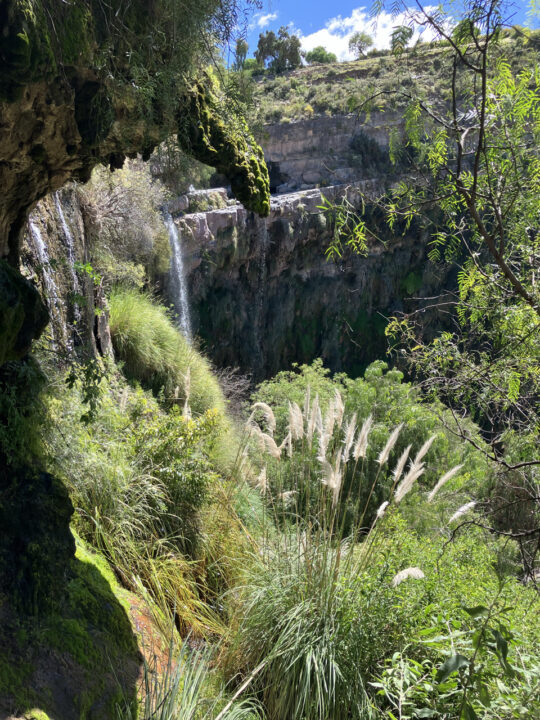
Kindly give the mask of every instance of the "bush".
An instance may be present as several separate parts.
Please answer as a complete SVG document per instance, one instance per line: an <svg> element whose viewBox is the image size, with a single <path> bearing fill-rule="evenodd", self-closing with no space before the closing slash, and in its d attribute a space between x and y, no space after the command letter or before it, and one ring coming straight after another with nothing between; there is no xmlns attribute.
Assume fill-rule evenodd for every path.
<svg viewBox="0 0 540 720"><path fill-rule="evenodd" d="M148 277L152 279L168 270L170 254L169 237L160 211L166 199L166 191L160 183L152 179L147 165L139 161L128 161L122 169L112 173L102 167L95 169L89 183L78 188L85 225L85 230L91 242L93 265L102 276L107 289L120 282L141 288Z"/></svg>
<svg viewBox="0 0 540 720"><path fill-rule="evenodd" d="M449 508L466 503L472 495L486 493L489 485L490 468L483 454L468 444L464 444L451 432L457 429L453 418L443 407L422 402L417 390L408 383L402 383L402 372L387 369L386 363L378 361L368 367L363 378L351 379L340 373L332 378L319 360L309 366L304 365L294 370L280 373L272 380L261 383L252 400L270 405L275 418L274 438L278 446L285 441L279 458L268 455L266 461L270 489L277 493L292 491L297 493L295 501L301 513L317 506L320 492L321 463L317 459L326 427L332 426L324 445L329 463L334 463L344 446L348 432L352 432L353 443L358 436L361 427L370 416L372 424L364 457L358 460L339 458L339 466L343 481L341 500L343 515L339 520L350 527L359 504L365 509L364 523L369 525L393 482L393 472L398 460L407 449L418 449L433 438L426 451L427 466L419 482L426 489L433 488L442 473L438 470L463 466L446 487ZM406 503L412 525L427 531L438 523L437 511L431 508L418 515L411 500ZM384 466L377 461L390 435L399 426L399 431ZM293 429L289 404L298 405L298 430ZM321 413L315 430L308 431L316 403ZM477 428L470 422L466 427L481 446ZM263 424L264 413L256 407L254 418ZM292 436L291 452L287 452L288 436ZM336 408L342 401L343 405L337 421Z"/></svg>

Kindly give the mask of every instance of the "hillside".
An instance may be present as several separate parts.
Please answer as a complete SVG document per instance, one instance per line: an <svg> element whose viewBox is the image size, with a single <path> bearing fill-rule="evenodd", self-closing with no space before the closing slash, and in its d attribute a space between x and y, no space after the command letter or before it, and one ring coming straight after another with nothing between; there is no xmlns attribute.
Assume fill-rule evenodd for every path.
<svg viewBox="0 0 540 720"><path fill-rule="evenodd" d="M374 51L358 61L308 66L276 76L269 71L262 74L254 73L253 119L255 124L267 124L292 122L318 115L336 116L364 111L363 103L374 94L379 96L366 107L382 110L400 111L407 105L407 99L396 96L396 91L402 91L410 96L420 96L443 103L450 101L450 89L452 56L446 45L424 43L407 50L397 58L388 51ZM531 61L535 61L538 54L540 31L530 34L528 40L510 30L501 40L496 52L507 60L515 70Z"/></svg>

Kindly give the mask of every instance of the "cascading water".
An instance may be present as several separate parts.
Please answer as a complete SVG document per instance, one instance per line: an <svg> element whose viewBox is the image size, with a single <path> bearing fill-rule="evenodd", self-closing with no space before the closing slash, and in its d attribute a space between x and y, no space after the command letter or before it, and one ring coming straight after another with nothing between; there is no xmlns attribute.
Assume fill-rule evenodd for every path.
<svg viewBox="0 0 540 720"><path fill-rule="evenodd" d="M268 227L266 218L257 218L257 234L258 256L259 260L258 267L258 283L256 301L256 322L254 323L255 335L255 345L259 354L262 358L264 354L262 346L262 333L264 321L264 310L266 290L267 268L268 236Z"/></svg>
<svg viewBox="0 0 540 720"><path fill-rule="evenodd" d="M62 329L64 326L59 308L59 304L61 300L58 289L51 270L50 260L47 248L44 242L40 229L35 220L30 218L28 223L30 236L36 256L40 266L40 270L44 288L46 301L52 323L51 328L53 343L54 348L58 339L57 334L58 329ZM66 338L62 336L61 340L65 343Z"/></svg>
<svg viewBox="0 0 540 720"><path fill-rule="evenodd" d="M81 295L81 290L75 267L76 258L75 255L75 244L73 236L66 220L60 198L57 191L54 196L55 200L55 205L57 210L66 244L68 262L72 280L72 288L75 296ZM79 322L81 318L81 314L79 306L75 301L73 309L74 321Z"/></svg>
<svg viewBox="0 0 540 720"><path fill-rule="evenodd" d="M187 282L184 265L181 243L177 227L169 213L164 213L164 220L168 231L172 255L171 259L170 282L173 303L178 317L179 326L183 334L188 340L192 340L192 333Z"/></svg>

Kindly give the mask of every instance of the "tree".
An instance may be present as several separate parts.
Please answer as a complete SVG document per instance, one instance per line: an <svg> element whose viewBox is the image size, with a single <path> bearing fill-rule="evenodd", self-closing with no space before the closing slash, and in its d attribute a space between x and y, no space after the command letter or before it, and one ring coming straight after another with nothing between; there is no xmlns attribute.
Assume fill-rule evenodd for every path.
<svg viewBox="0 0 540 720"><path fill-rule="evenodd" d="M501 0L468 0L463 20L452 30L444 11L421 7L409 16L411 23L428 28L445 44L441 52L452 78L449 96L427 98L396 91L409 102L404 119L406 141L417 159L407 176L377 202L394 233L409 227L414 217L431 235L430 260L452 262L458 267L458 288L453 302L454 328L427 342L417 315L395 317L389 327L390 336L405 352L409 367L429 397L442 399L458 420L469 414L479 423L490 446L489 455L498 468L499 480L484 525L518 541L527 575L534 575L535 554L540 548L540 509L538 439L540 422L540 285L538 278L540 252L540 79L533 64L516 72L505 56L505 45L499 41L509 7ZM370 227L358 225L354 243L364 248ZM463 427L462 438L474 443ZM407 12L403 2L398 11Z"/></svg>
<svg viewBox="0 0 540 720"><path fill-rule="evenodd" d="M391 35L391 49L394 54L399 54L405 50L413 35L413 29L405 25L400 26L395 26Z"/></svg>
<svg viewBox="0 0 540 720"><path fill-rule="evenodd" d="M235 59L234 68L238 71L243 69L245 64L246 59L249 48L248 43L242 38L238 38L236 42Z"/></svg>
<svg viewBox="0 0 540 720"><path fill-rule="evenodd" d="M273 31L268 31L260 35L255 56L258 62L263 66L267 65L271 69L278 73L293 69L301 65L301 56L300 52L301 42L297 35L291 35L286 27L283 26L279 29L277 37Z"/></svg>
<svg viewBox="0 0 540 720"><path fill-rule="evenodd" d="M366 52L373 44L373 38L367 33L359 31L353 34L349 40L349 51L355 54L357 58L365 56Z"/></svg>
<svg viewBox="0 0 540 720"><path fill-rule="evenodd" d="M322 46L318 46L309 51L305 53L305 59L308 64L328 64L337 62L337 57L335 54L328 51Z"/></svg>

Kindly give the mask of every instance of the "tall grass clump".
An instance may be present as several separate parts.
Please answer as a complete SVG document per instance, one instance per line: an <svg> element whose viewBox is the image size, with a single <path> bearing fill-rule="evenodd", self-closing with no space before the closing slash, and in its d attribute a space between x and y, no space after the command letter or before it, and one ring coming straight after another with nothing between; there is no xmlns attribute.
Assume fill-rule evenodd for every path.
<svg viewBox="0 0 540 720"><path fill-rule="evenodd" d="M166 406L176 404L195 416L202 415L209 410L217 411L219 428L209 453L219 472L226 476L233 470L238 449L238 442L233 424L227 413L227 403L218 380L209 363L186 339L172 321L166 308L150 296L132 288L115 288L109 298L111 335L116 355L123 364L123 371L129 380L138 382L164 400Z"/></svg>
<svg viewBox="0 0 540 720"><path fill-rule="evenodd" d="M207 360L198 353L175 326L166 309L150 296L134 289L115 288L109 296L111 334L116 355L123 363L125 375L130 379L137 381L157 394L163 392L167 399L188 399L192 412L200 414L209 409L215 409L225 416L226 405L219 383L213 374Z"/></svg>
<svg viewBox="0 0 540 720"><path fill-rule="evenodd" d="M365 678L370 666L401 636L399 612L390 619L392 584L370 574L376 538L387 514L392 512L411 490L424 469L424 459L434 439L430 439L413 454L410 447L396 459L393 451L402 426L393 428L377 455L378 469L372 477L363 467L370 441L372 417L359 422L355 415L346 418L343 399L337 390L323 415L318 397L305 396L302 409L296 402L290 403L285 438L276 439L273 435L276 424L270 405L258 402L247 424L257 451L268 459L256 482L268 508L269 530L245 578L245 584L238 608L238 624L234 632L228 662L237 671L263 666L254 683L261 696L269 719L330 720L371 717ZM379 484L386 488L386 499L366 525L366 511Z"/></svg>
<svg viewBox="0 0 540 720"><path fill-rule="evenodd" d="M118 710L118 720L169 720L257 720L261 717L257 705L249 700L237 700L238 693L229 700L219 682L213 677L211 666L214 654L211 648L191 649L187 641L182 642L178 649L171 640L166 667L159 667L155 657L148 653L149 658L145 659L140 693L141 701L138 713L134 715L131 704Z"/></svg>

